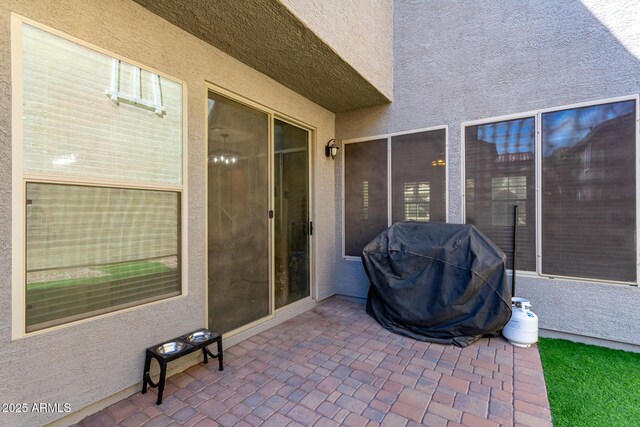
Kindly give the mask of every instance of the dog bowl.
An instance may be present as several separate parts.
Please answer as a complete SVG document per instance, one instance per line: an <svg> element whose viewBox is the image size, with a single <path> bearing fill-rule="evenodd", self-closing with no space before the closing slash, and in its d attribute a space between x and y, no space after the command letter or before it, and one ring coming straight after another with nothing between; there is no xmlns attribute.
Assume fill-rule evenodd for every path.
<svg viewBox="0 0 640 427"><path fill-rule="evenodd" d="M204 330L200 330L202 331L197 331L189 335L187 338L187 341L196 343L197 342L202 342L211 339L214 335L210 331Z"/></svg>
<svg viewBox="0 0 640 427"><path fill-rule="evenodd" d="M168 355L176 353L180 351L185 348L185 344L181 342L177 341L172 341L161 345L156 348L156 352L160 354Z"/></svg>

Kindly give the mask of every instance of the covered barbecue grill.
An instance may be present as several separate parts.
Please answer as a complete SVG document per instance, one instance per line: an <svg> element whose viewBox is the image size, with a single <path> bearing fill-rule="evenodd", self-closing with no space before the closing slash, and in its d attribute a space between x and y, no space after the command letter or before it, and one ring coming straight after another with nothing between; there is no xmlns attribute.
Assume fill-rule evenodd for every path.
<svg viewBox="0 0 640 427"><path fill-rule="evenodd" d="M485 335L497 335L511 317L511 295L505 268L505 253L472 225L425 222L401 222L395 224L371 241L363 250L362 258L370 283L366 312L388 330L420 340L465 347Z"/></svg>

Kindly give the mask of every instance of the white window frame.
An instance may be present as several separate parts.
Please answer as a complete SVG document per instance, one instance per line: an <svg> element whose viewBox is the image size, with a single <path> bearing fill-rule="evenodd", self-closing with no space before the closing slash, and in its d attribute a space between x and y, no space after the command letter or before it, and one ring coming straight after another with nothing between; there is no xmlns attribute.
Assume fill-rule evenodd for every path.
<svg viewBox="0 0 640 427"><path fill-rule="evenodd" d="M341 235L341 255L344 260L361 262L361 257L346 255L346 236L345 229L346 217L345 206L346 202L345 185L345 151L344 146L349 144L376 141L387 139L387 225L389 228L392 224L392 137L441 130L445 130L445 221L449 222L449 136L448 125L442 125L430 127L364 137L342 140L343 148L341 151L341 162L342 166L341 181L341 202L342 208L341 222L342 226Z"/></svg>
<svg viewBox="0 0 640 427"><path fill-rule="evenodd" d="M528 118L535 118L535 139L534 143L535 165L535 188L536 220L535 224L536 230L535 234L536 238L535 246L536 250L536 271L517 270L517 274L526 277L542 278L546 280L563 279L580 282L638 286L640 282L640 239L638 235L640 228L640 148L638 144L640 140L640 97L637 93L630 95L589 101L507 115L491 117L477 120L466 121L461 123L461 164L462 202L462 221L466 224L466 160L465 131L466 127L495 123L512 120ZM541 131L542 115L546 113L620 102L634 101L636 114L635 144L636 168L635 180L636 194L636 263L637 269L635 282L629 282L558 275L542 274L542 195L541 191L542 179L541 173L542 163L542 136Z"/></svg>
<svg viewBox="0 0 640 427"><path fill-rule="evenodd" d="M149 306L185 298L188 294L188 192L187 187L188 167L188 136L187 97L188 91L186 82L74 37L12 12L11 19L12 136L12 272L11 299L12 315L11 340L16 340L39 335L139 309ZM97 178L86 178L82 176L65 176L61 174L25 173L23 166L23 29L24 23L84 47L122 61L171 80L182 85L182 185L176 185L134 182ZM180 194L180 236L181 294L81 319L31 332L26 332L26 211L25 206L27 182L145 190L161 190ZM109 102L109 98L105 97L105 102Z"/></svg>

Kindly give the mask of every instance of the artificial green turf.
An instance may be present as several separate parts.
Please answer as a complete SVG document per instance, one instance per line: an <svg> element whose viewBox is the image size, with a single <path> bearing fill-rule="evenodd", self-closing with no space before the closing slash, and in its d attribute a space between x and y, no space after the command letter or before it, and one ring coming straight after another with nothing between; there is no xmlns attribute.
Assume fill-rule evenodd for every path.
<svg viewBox="0 0 640 427"><path fill-rule="evenodd" d="M27 290L40 290L79 285L89 285L107 283L115 280L119 280L148 275L164 272L170 270L165 264L159 262L139 261L131 261L122 263L98 266L92 268L108 273L104 276L59 280L36 283L27 285Z"/></svg>
<svg viewBox="0 0 640 427"><path fill-rule="evenodd" d="M548 393L554 425L558 427L569 426L640 426L640 354L583 344L558 339L540 338L539 347Z"/></svg>
<svg viewBox="0 0 640 427"><path fill-rule="evenodd" d="M117 278L125 278L143 275L153 274L169 270L169 268L164 264L159 262L139 261L132 261L129 262L107 265L96 267L96 268Z"/></svg>

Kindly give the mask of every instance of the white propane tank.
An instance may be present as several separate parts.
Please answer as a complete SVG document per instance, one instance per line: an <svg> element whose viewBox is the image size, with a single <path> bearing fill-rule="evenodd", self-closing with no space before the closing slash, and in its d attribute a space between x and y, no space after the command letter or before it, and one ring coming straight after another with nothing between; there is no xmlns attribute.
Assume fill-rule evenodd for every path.
<svg viewBox="0 0 640 427"><path fill-rule="evenodd" d="M534 313L530 311L531 303L528 299L514 297L512 300L512 314L511 318L501 332L507 340L515 346L527 348L538 341L538 318Z"/></svg>

